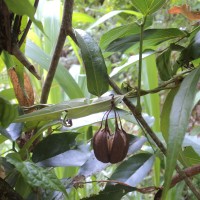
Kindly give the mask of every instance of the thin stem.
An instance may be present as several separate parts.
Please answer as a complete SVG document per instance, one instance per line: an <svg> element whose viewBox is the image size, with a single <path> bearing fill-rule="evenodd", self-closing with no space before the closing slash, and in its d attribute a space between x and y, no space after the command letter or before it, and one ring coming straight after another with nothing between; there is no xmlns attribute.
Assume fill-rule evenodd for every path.
<svg viewBox="0 0 200 200"><path fill-rule="evenodd" d="M144 17L143 21L140 26L140 40L139 55L139 63L138 78L138 90L137 103L137 107L138 111L141 111L142 109L140 99L141 84L142 68L142 61L143 45L143 35L144 27L146 19L146 17Z"/></svg>
<svg viewBox="0 0 200 200"><path fill-rule="evenodd" d="M50 90L53 80L57 67L59 61L60 55L64 45L67 34L68 35L72 37L73 37L72 24L72 19L73 5L74 1L72 0L65 0L64 3L63 10L63 14L61 26L58 38L54 52L47 75L47 76L42 89L41 100L39 101L43 104L45 104L47 101Z"/></svg>

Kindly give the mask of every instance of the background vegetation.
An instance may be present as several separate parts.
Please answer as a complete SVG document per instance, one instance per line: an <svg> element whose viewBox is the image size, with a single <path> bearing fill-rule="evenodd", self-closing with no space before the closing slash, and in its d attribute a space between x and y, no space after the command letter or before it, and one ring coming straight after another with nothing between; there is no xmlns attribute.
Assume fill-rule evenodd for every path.
<svg viewBox="0 0 200 200"><path fill-rule="evenodd" d="M0 117L0 195L6 199L107 199L111 200L124 199L200 199L199 182L200 167L199 110L199 77L200 73L199 62L200 53L199 48L199 17L200 1L158 0L134 0L130 1L108 0L95 1L91 0L34 0L28 0L21 2L9 0L0 0ZM115 108L121 119L123 128L129 135L130 140L128 153L125 159L117 164L103 163L96 159L91 145L93 137L105 119L103 114L111 108L112 97L114 93ZM173 14L167 11L176 6L182 6L189 3L190 8L185 12ZM115 129L115 116L113 110L109 113L109 127L113 133Z"/></svg>

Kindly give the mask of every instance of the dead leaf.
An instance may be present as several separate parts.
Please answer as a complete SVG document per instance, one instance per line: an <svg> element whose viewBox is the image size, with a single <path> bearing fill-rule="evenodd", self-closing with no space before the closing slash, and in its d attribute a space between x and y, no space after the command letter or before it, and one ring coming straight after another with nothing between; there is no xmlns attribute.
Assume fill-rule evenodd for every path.
<svg viewBox="0 0 200 200"><path fill-rule="evenodd" d="M190 8L190 6L186 4L185 4L181 6L175 6L169 9L168 12L170 14L181 14L185 16L187 18L192 21L195 20L200 20L200 12L195 11L191 11Z"/></svg>
<svg viewBox="0 0 200 200"><path fill-rule="evenodd" d="M32 106L34 103L34 94L32 86L29 78L27 74L25 72L24 75L24 88L22 88L19 82L19 81L18 77L14 68L10 68L12 69L9 69L8 73L10 77L14 90L16 97L21 107L22 106Z"/></svg>

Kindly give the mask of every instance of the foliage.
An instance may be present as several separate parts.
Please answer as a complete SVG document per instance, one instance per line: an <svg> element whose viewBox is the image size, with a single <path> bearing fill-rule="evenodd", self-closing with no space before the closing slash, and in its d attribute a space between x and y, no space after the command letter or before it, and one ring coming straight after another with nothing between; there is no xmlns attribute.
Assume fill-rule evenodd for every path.
<svg viewBox="0 0 200 200"><path fill-rule="evenodd" d="M0 81L0 143L1 147L0 168L0 178L4 179L9 185L3 185L19 199L134 199L164 199L200 198L200 193L197 186L199 182L200 142L198 137L200 120L192 114L198 111L200 95L198 91L200 70L199 65L200 56L199 49L200 26L194 22L199 17L195 9L200 8L200 2L190 1L190 7L181 1L151 0L114 1L106 0L95 1L90 0L84 1L76 0L73 8L73 0L49 0L32 1L26 0L22 3L5 0L0 0ZM115 121L116 116L129 138L129 148L126 158L118 164L102 163L96 159L92 147L92 139L94 135L105 122L109 128L114 133ZM15 78L10 74L11 69L16 73ZM111 111L114 104L117 114ZM30 101L32 90L35 96ZM193 181L189 176L194 176ZM23 102L34 102L27 104Z"/></svg>

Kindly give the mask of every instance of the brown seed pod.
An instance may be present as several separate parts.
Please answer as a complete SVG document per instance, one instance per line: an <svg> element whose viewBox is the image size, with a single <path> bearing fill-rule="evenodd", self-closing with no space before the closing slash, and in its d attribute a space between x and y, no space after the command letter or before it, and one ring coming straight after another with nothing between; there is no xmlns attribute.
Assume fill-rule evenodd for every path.
<svg viewBox="0 0 200 200"><path fill-rule="evenodd" d="M109 153L110 154L109 159L110 163L117 163L123 160L126 156L128 151L129 143L129 139L127 134L123 129L119 129L118 126L115 132L112 144L112 147Z"/></svg>
<svg viewBox="0 0 200 200"><path fill-rule="evenodd" d="M108 163L109 161L109 152L107 143L108 139L110 136L110 132L108 128L108 127L103 128L105 129L101 129L96 132L93 138L93 146L95 157L100 161L104 163Z"/></svg>

